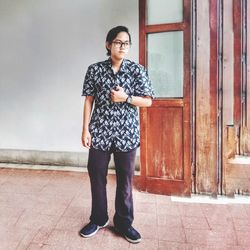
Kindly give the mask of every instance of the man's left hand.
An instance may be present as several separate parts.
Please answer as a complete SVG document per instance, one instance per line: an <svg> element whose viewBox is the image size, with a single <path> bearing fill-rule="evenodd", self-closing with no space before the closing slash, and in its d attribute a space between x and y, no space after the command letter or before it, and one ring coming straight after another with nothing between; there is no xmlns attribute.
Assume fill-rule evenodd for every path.
<svg viewBox="0 0 250 250"><path fill-rule="evenodd" d="M117 86L115 90L113 90L115 89L111 90L111 96L112 102L126 102L126 100L128 96L125 92L123 88L119 86Z"/></svg>

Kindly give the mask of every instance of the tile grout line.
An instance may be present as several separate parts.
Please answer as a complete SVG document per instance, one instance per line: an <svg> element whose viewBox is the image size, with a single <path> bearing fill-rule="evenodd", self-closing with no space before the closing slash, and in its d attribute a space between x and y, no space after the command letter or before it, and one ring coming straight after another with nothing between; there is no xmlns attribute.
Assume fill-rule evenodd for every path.
<svg viewBox="0 0 250 250"><path fill-rule="evenodd" d="M157 241L158 249L160 249L160 245L159 240L160 242L159 237L159 231L158 216L158 203L157 196L153 196L155 197L156 213L157 225Z"/></svg>
<svg viewBox="0 0 250 250"><path fill-rule="evenodd" d="M19 216L13 226L16 227L21 217L22 217L26 210L26 208L24 208Z"/></svg>
<svg viewBox="0 0 250 250"><path fill-rule="evenodd" d="M236 246L240 246L239 243L238 237L235 225L234 219L230 211L228 212L230 212L230 216L232 220L234 232L234 234L236 238Z"/></svg>

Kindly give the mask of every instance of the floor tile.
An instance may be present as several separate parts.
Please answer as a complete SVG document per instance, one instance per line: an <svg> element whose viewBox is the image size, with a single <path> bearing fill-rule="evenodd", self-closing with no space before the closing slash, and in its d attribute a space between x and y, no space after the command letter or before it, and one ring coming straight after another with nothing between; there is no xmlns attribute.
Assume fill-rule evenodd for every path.
<svg viewBox="0 0 250 250"><path fill-rule="evenodd" d="M16 249L17 245L18 247L19 242L13 241L6 241L5 238L2 242L1 240L0 250L11 250Z"/></svg>
<svg viewBox="0 0 250 250"><path fill-rule="evenodd" d="M6 250L7 249L12 249L10 250L17 249L18 245L22 245L26 247L27 248L29 244L32 239L33 235L32 236L27 243L27 236L29 236L31 232L29 230L21 228L11 227L12 228L8 228L8 230L0 229L1 240L0 249Z"/></svg>
<svg viewBox="0 0 250 250"><path fill-rule="evenodd" d="M35 236L37 232L37 229L35 228L32 229L27 231L26 232L24 236L19 242L15 250L22 250L27 249L32 242L32 241Z"/></svg>
<svg viewBox="0 0 250 250"><path fill-rule="evenodd" d="M156 200L157 204L172 204L171 197L172 196L160 195L156 195Z"/></svg>
<svg viewBox="0 0 250 250"><path fill-rule="evenodd" d="M159 248L158 244L158 240L146 239L142 239L142 241L138 244L130 244L129 249L138 250L154 250Z"/></svg>
<svg viewBox="0 0 250 250"><path fill-rule="evenodd" d="M238 245L245 247L250 247L250 231L236 231L237 236L238 240Z"/></svg>
<svg viewBox="0 0 250 250"><path fill-rule="evenodd" d="M63 249L72 248L72 249L82 247L82 249L88 249L100 247L103 235L103 230L100 230L96 236L92 238L84 238L79 236L78 231L72 232L74 231L59 230L55 229L49 236L45 242L44 243L48 245L55 246L60 246L62 250Z"/></svg>
<svg viewBox="0 0 250 250"><path fill-rule="evenodd" d="M156 215L156 205L155 203L147 202L139 202L135 201L134 204L134 210L137 212L151 213L155 213Z"/></svg>
<svg viewBox="0 0 250 250"><path fill-rule="evenodd" d="M148 227L150 226L138 225L136 225L136 229L141 235L142 239L158 239L157 228L157 226L151 225L153 226Z"/></svg>
<svg viewBox="0 0 250 250"><path fill-rule="evenodd" d="M124 250L126 250L130 248L130 243L125 239L123 237L116 233L112 230L106 230L103 236L101 244L102 249L115 250L119 249Z"/></svg>
<svg viewBox="0 0 250 250"><path fill-rule="evenodd" d="M154 225L155 227L157 224L157 215L154 213L147 213L137 212L135 215L134 225L139 225L150 226Z"/></svg>
<svg viewBox="0 0 250 250"><path fill-rule="evenodd" d="M178 216L180 216L180 212L177 205L167 204L157 204L157 214L160 215Z"/></svg>
<svg viewBox="0 0 250 250"><path fill-rule="evenodd" d="M248 216L246 211L244 207L244 205L240 204L233 204L229 206L228 205L228 210L230 214L233 218L248 219Z"/></svg>
<svg viewBox="0 0 250 250"><path fill-rule="evenodd" d="M195 244L213 245L217 245L220 246L223 242L223 246L236 246L237 244L237 239L234 231L225 229L223 230L213 230L189 229L185 229L186 238L188 243Z"/></svg>
<svg viewBox="0 0 250 250"><path fill-rule="evenodd" d="M209 226L207 221L206 218L202 217L190 217L184 216L186 217L182 217L182 219L183 227L189 229L187 228L194 229L209 229Z"/></svg>
<svg viewBox="0 0 250 250"><path fill-rule="evenodd" d="M27 250L36 250L43 249L44 244L43 246L43 244L39 244L31 243L27 248Z"/></svg>
<svg viewBox="0 0 250 250"><path fill-rule="evenodd" d="M62 230L75 231L73 232L80 231L80 230L84 225L88 223L88 221L83 218L71 217L61 217L55 227L57 229Z"/></svg>
<svg viewBox="0 0 250 250"><path fill-rule="evenodd" d="M168 228L177 227L182 227L182 221L180 216L174 216L163 214L159 214L161 215L157 215L157 225L160 226L164 226Z"/></svg>
<svg viewBox="0 0 250 250"><path fill-rule="evenodd" d="M248 217L250 220L250 204L245 204L244 207Z"/></svg>
<svg viewBox="0 0 250 250"><path fill-rule="evenodd" d="M30 213L29 211L25 211L20 217L17 222L15 227L19 227L31 229L38 228L36 229L43 228L54 228L57 223L60 217L56 216L39 214L40 213Z"/></svg>
<svg viewBox="0 0 250 250"><path fill-rule="evenodd" d="M30 209L31 208L35 206L37 201L37 194L25 194L7 193L1 193L0 191L0 202L1 206L12 207L21 209L28 208Z"/></svg>
<svg viewBox="0 0 250 250"><path fill-rule="evenodd" d="M250 219L242 219L234 218L233 221L235 229L241 231L245 231L250 232Z"/></svg>
<svg viewBox="0 0 250 250"><path fill-rule="evenodd" d="M168 228L167 228L163 226L158 226L157 231L158 235L158 239L161 240L177 242L184 243L186 242L186 239L184 231L182 227Z"/></svg>
<svg viewBox="0 0 250 250"><path fill-rule="evenodd" d="M32 240L32 243L42 245L43 245L45 241L46 242L49 236L52 232L54 228L50 228L46 227L45 228L41 227L43 228L39 228L36 234Z"/></svg>
<svg viewBox="0 0 250 250"><path fill-rule="evenodd" d="M166 241L160 240L159 243L159 250L183 250L181 249L186 250L191 250L195 249L192 245L185 243L176 242ZM203 248L196 248L200 250Z"/></svg>
<svg viewBox="0 0 250 250"><path fill-rule="evenodd" d="M8 207L0 206L0 225L7 226L14 226L17 222L20 216L24 213L25 209L16 207Z"/></svg>
<svg viewBox="0 0 250 250"><path fill-rule="evenodd" d="M201 209L203 213L206 217L231 217L230 213L228 209L228 206L223 204L200 204Z"/></svg>
<svg viewBox="0 0 250 250"><path fill-rule="evenodd" d="M64 217L71 217L82 218L87 216L88 218L90 215L90 207L85 207L71 206L71 205L69 206L65 209L63 214L61 215Z"/></svg>
<svg viewBox="0 0 250 250"><path fill-rule="evenodd" d="M233 219L229 217L225 217L216 215L214 215L210 217L206 217L207 221L209 225L210 229L214 229L227 228L233 229Z"/></svg>
<svg viewBox="0 0 250 250"><path fill-rule="evenodd" d="M77 196L76 195L72 201L71 200L70 206L75 207L90 207L91 203L91 197L87 198L83 195L84 192L82 192ZM85 190L85 194L86 192ZM90 195L90 192L89 193Z"/></svg>
<svg viewBox="0 0 250 250"><path fill-rule="evenodd" d="M200 206L200 204L178 204L178 208L180 212L181 217L182 216L199 217L204 217L204 214Z"/></svg>
<svg viewBox="0 0 250 250"><path fill-rule="evenodd" d="M145 202L145 200L149 203L156 203L156 199L157 199L155 194L153 194L142 192L135 191L134 194L134 198L135 198L137 202Z"/></svg>

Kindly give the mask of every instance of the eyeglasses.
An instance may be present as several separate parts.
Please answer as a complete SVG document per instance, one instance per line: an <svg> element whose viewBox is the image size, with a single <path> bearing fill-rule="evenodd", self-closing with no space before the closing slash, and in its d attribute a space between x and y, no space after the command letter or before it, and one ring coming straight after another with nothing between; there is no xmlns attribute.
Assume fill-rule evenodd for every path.
<svg viewBox="0 0 250 250"><path fill-rule="evenodd" d="M123 48L128 49L130 47L131 43L127 41L126 42L118 41L113 41L112 43L114 44L115 48L120 48L125 47Z"/></svg>

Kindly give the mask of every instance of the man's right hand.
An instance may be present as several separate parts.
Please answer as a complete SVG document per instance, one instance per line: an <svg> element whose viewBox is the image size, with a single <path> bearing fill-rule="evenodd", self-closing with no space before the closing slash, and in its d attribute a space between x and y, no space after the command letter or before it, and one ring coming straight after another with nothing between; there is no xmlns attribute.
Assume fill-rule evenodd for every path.
<svg viewBox="0 0 250 250"><path fill-rule="evenodd" d="M91 135L89 131L90 130L83 130L82 133L82 145L87 148L89 149L91 146Z"/></svg>

